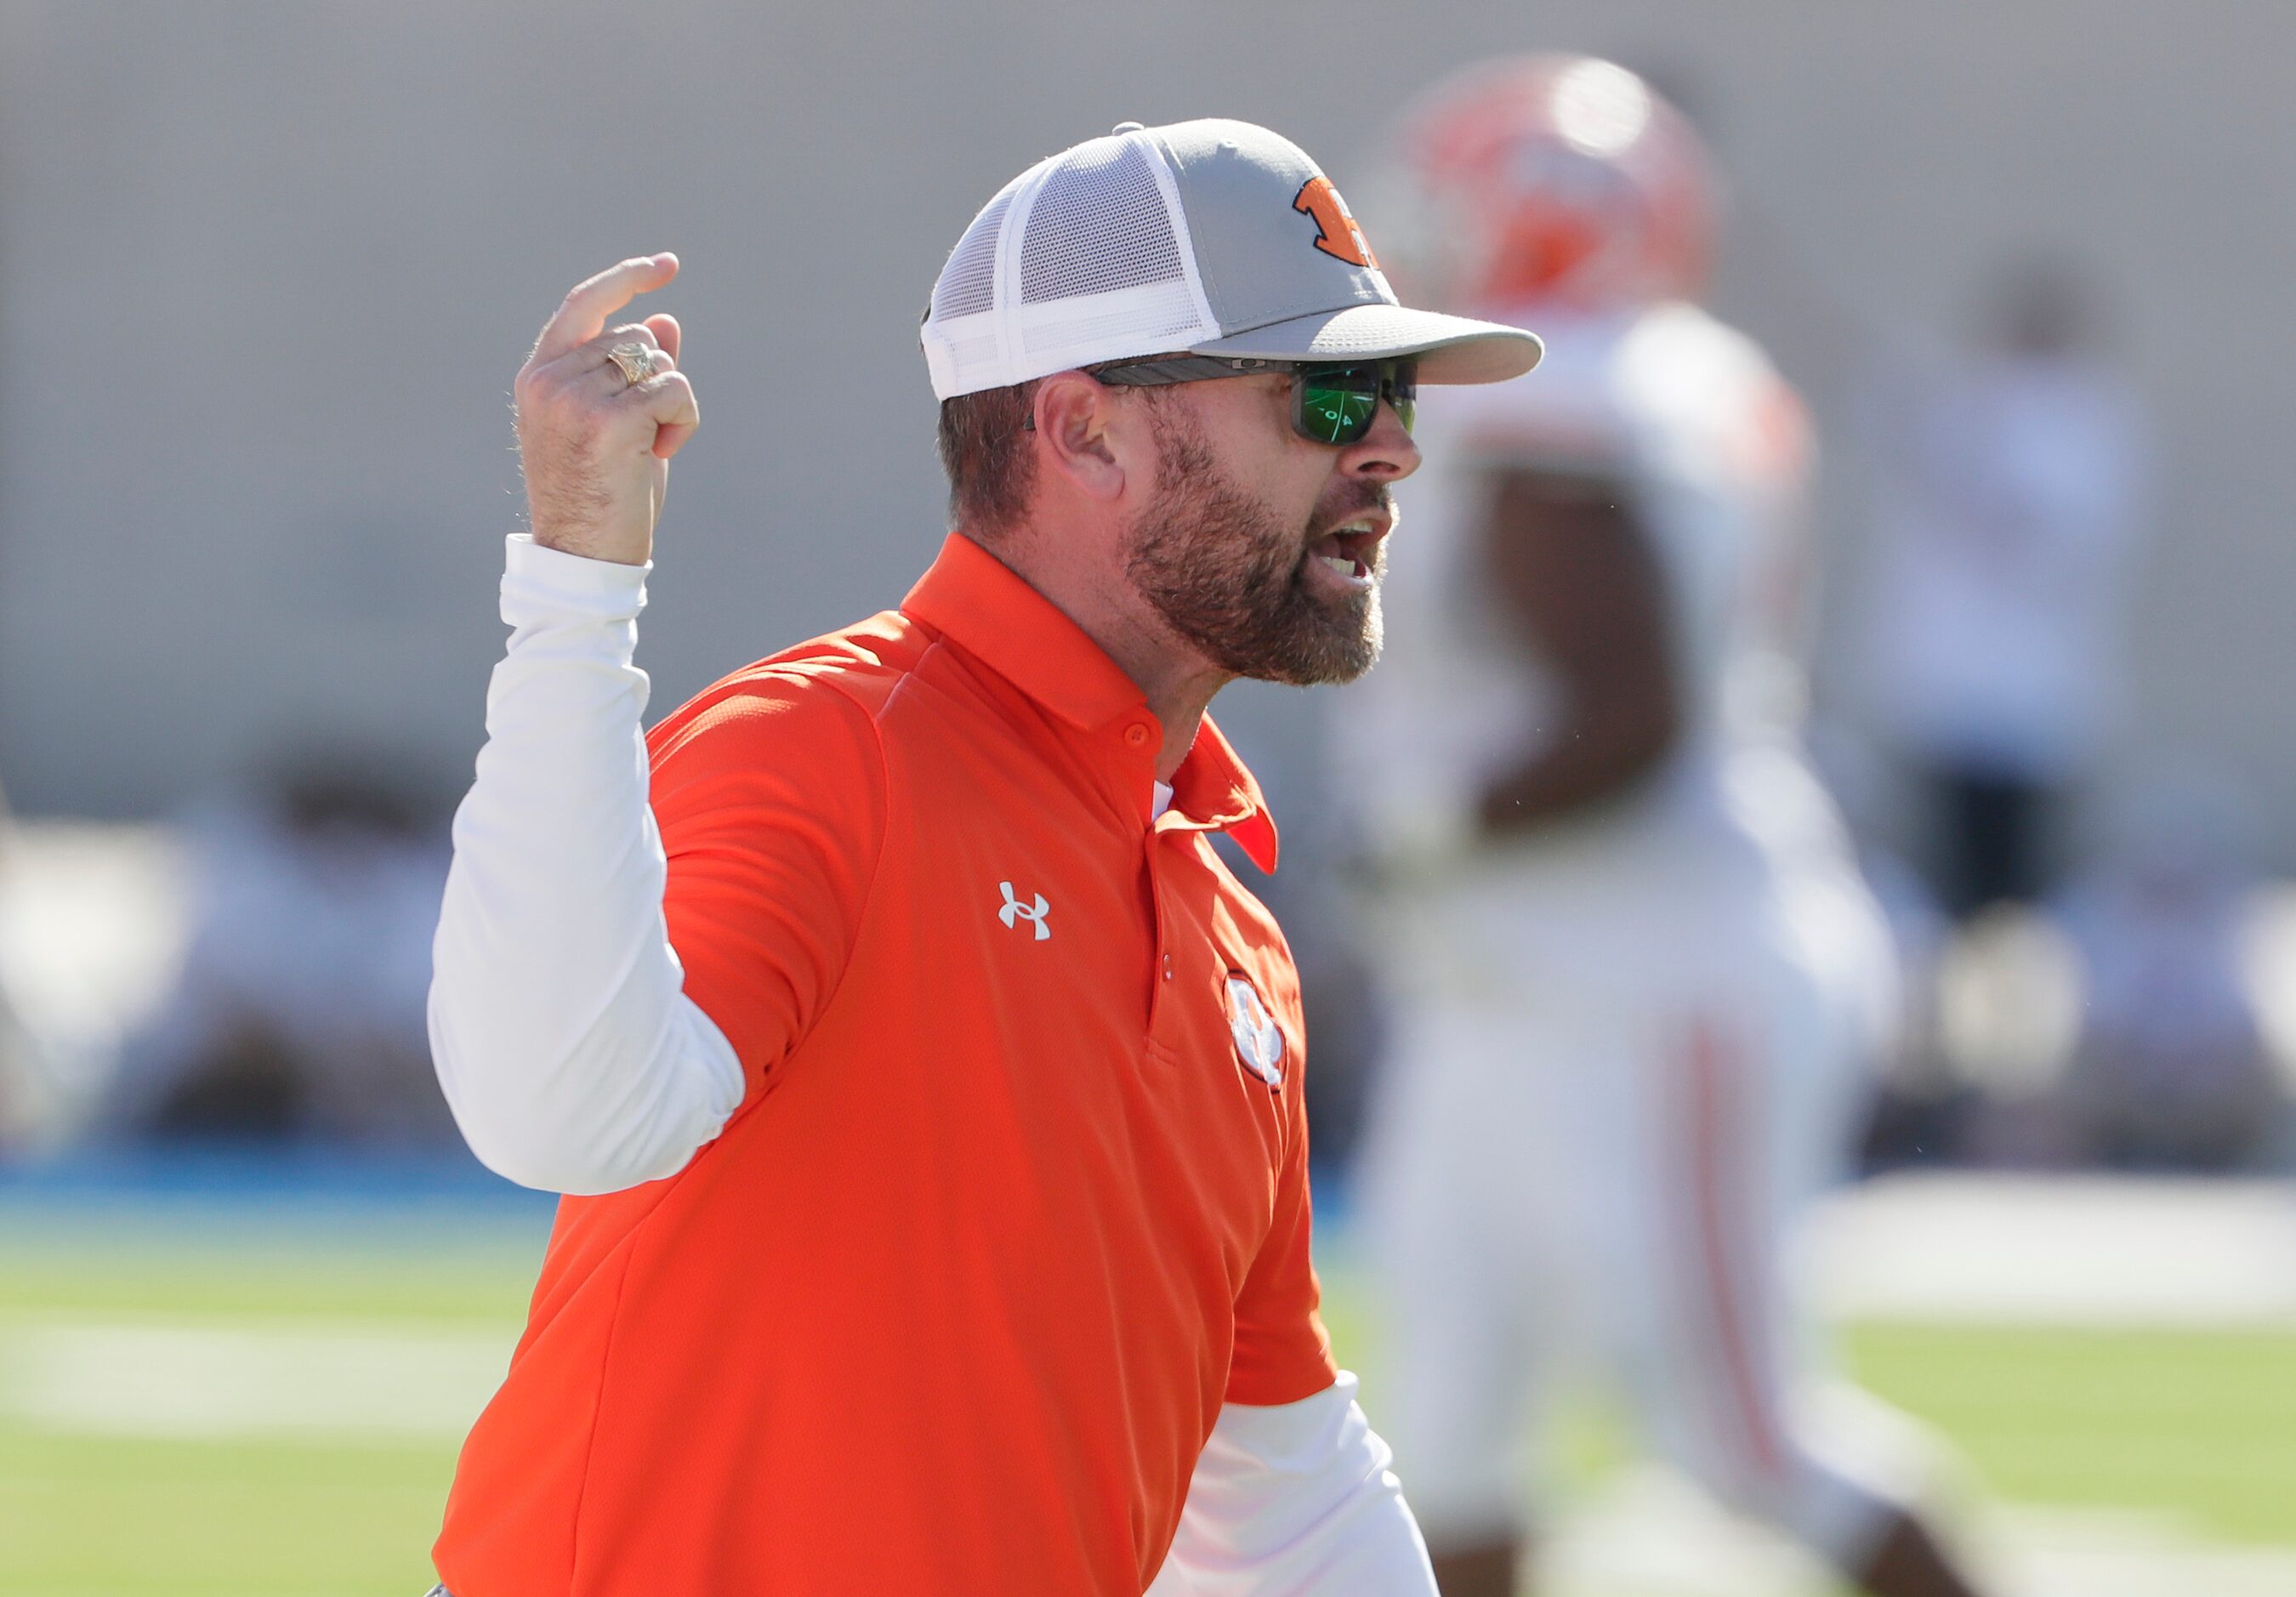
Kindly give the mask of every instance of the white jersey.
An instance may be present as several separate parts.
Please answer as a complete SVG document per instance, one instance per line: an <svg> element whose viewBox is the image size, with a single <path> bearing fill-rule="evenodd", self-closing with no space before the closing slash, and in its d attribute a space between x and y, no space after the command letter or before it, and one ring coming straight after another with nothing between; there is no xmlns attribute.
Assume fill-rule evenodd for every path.
<svg viewBox="0 0 2296 1597"><path fill-rule="evenodd" d="M1521 848L1606 855L1660 845L1789 844L1780 817L1833 839L1823 799L1751 805L1733 793L1750 779L1775 790L1800 709L1797 564L1811 455L1800 402L1752 342L1691 305L1677 303L1576 324L1538 318L1548 351L1537 373L1506 383L1424 392L1417 436L1425 463L1412 483L1385 586L1386 646L1380 665L1348 697L1336 732L1346 786L1364 798L1366 841L1422 863L1467 836L1482 789L1529 756L1558 724L1553 688L1535 652L1502 610L1484 570L1484 519L1493 472L1515 464L1599 471L1628 485L1665 586L1684 735L1666 766L1636 794L1590 819L1552 826ZM1757 774L1737 770L1739 754L1758 750Z"/></svg>
<svg viewBox="0 0 2296 1597"><path fill-rule="evenodd" d="M1774 1521L1844 1567L1857 1567L1892 1511L1891 1496L1803 1416L1815 1378L1783 1264L1786 1227L1840 1165L1893 999L1886 936L1798 745L1793 565L1809 455L1801 408L1757 348L1691 306L1672 304L1601 324L1552 326L1546 363L1526 381L1430 394L1419 431L1426 464L1414 484L1387 587L1387 653L1337 717L1349 787L1370 800L1366 841L1392 854L1377 930L1395 1000L1392 1035L1365 1151L1365 1216L1387 1287L1390 1425L1412 1469L1413 1499L1431 1541L1469 1546L1511 1525L1521 1507L1509 1462L1523 1431L1536 1454L1554 1446L1558 1388L1587 1368L1620 1381L1648 1443L1730 1504ZM1553 679L1501 610L1483 564L1491 474L1512 464L1602 473L1628 493L1663 581L1683 735L1661 770L1619 801L1499 841L1473 842L1478 795L1561 725Z"/></svg>

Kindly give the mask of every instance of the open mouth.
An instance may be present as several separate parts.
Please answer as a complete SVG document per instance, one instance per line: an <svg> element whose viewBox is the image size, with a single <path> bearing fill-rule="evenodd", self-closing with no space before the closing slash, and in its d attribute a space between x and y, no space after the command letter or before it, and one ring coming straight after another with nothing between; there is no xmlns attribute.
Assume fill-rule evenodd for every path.
<svg viewBox="0 0 2296 1597"><path fill-rule="evenodd" d="M1365 512L1329 531L1308 545L1309 564L1321 568L1351 589L1369 588L1374 579L1379 545L1390 528L1390 518L1381 512Z"/></svg>

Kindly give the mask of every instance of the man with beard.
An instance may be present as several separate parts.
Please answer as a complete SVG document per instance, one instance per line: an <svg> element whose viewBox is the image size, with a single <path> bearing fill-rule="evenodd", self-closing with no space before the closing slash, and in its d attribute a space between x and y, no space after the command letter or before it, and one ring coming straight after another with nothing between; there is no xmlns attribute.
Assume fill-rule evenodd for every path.
<svg viewBox="0 0 2296 1597"><path fill-rule="evenodd" d="M675 275L674 257L632 259L577 288L545 328L515 390L533 532L510 540L502 608L514 635L489 692L488 741L457 823L430 1009L439 1077L474 1150L512 1179L565 1192L525 1338L463 1454L435 1561L459 1597L685 1597L771 1591L1424 1594L1432 1578L1386 1454L1329 1358L1310 1261L1299 986L1280 932L1208 845L1217 830L1272 869L1276 839L1252 779L1204 713L1217 689L1241 674L1301 684L1350 679L1373 662L1390 486L1418 463L1407 432L1415 381L1496 381L1529 368L1539 346L1520 331L1401 308L1335 190L1296 146L1246 123L1127 126L1037 164L989 201L943 267L924 328L955 528L902 607L766 659L713 686L639 741L646 684L631 654L668 462L699 422L671 317L611 325L625 304Z"/></svg>

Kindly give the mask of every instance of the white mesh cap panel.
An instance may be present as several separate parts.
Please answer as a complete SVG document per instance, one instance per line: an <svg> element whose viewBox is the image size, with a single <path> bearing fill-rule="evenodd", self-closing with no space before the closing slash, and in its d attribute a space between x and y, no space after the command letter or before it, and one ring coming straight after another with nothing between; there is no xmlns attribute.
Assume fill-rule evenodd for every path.
<svg viewBox="0 0 2296 1597"><path fill-rule="evenodd" d="M1084 146L1050 173L1031 204L1021 252L1021 301L1031 304L1184 280L1185 273L1169 211L1147 157L1130 141L1111 138Z"/></svg>
<svg viewBox="0 0 2296 1597"><path fill-rule="evenodd" d="M1219 334L1198 278L1174 181L1154 143L1136 132L1086 142L1032 168L993 199L963 235L941 273L921 336L939 398L1017 383L1066 368L1178 348Z"/></svg>
<svg viewBox="0 0 2296 1597"><path fill-rule="evenodd" d="M952 252L932 292L931 315L936 322L980 313L993 308L994 278L1002 220L1013 197L1012 186L997 194L969 226Z"/></svg>

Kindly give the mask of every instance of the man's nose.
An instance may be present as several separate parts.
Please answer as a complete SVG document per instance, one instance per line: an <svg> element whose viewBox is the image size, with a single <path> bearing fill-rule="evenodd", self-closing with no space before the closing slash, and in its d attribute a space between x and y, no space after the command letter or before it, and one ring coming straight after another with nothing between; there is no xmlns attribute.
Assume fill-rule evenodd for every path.
<svg viewBox="0 0 2296 1597"><path fill-rule="evenodd" d="M1416 471L1423 457L1392 403L1382 398L1370 430L1363 438L1344 448L1340 464L1343 473L1388 481L1398 480Z"/></svg>

